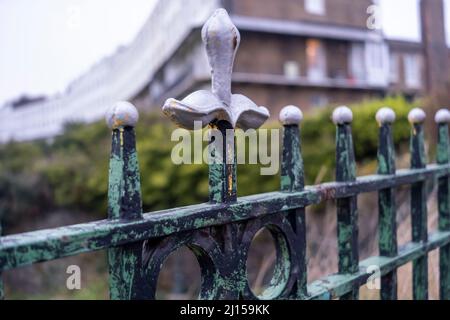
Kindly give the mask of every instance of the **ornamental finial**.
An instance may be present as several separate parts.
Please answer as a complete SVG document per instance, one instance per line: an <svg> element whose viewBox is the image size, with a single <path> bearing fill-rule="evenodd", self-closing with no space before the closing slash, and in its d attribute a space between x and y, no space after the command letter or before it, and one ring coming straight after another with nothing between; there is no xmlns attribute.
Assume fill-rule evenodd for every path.
<svg viewBox="0 0 450 320"><path fill-rule="evenodd" d="M285 107L280 111L279 118L280 122L284 125L298 125L303 119L303 114L301 110L297 107L292 105L290 105Z"/></svg>
<svg viewBox="0 0 450 320"><path fill-rule="evenodd" d="M396 117L396 115L394 111L390 108L388 107L384 107L380 109L379 109L377 113L376 114L376 120L380 126L384 124L391 124L395 121Z"/></svg>
<svg viewBox="0 0 450 320"><path fill-rule="evenodd" d="M450 111L444 108L439 110L438 110L435 115L435 122L439 124L442 123L449 123L450 121Z"/></svg>
<svg viewBox="0 0 450 320"><path fill-rule="evenodd" d="M233 62L240 42L240 35L238 30L234 25L225 9L217 9L205 24L202 30L202 38L205 46L212 75L212 91L204 90L196 91L180 101L173 99L168 99L161 110L180 126L187 129L194 129L194 122L201 122L203 128L216 120L226 120L235 128L237 127L245 130L250 128L257 129L271 116L267 108L258 106L248 98L239 94L232 94L231 90Z"/></svg>
<svg viewBox="0 0 450 320"><path fill-rule="evenodd" d="M218 9L213 14L206 22L202 29L202 39L206 48L208 58L212 71L212 91L225 105L230 105L231 101L231 80L233 66L236 53L240 43L240 34L238 30L232 22L226 10L224 9Z"/></svg>
<svg viewBox="0 0 450 320"><path fill-rule="evenodd" d="M353 114L351 110L351 109L346 106L341 106L336 108L333 112L332 116L332 120L335 125L339 125L351 123L353 120Z"/></svg>
<svg viewBox="0 0 450 320"><path fill-rule="evenodd" d="M412 124L419 124L424 122L426 118L426 114L425 113L422 109L418 108L415 108L411 110L408 115L408 121Z"/></svg>
<svg viewBox="0 0 450 320"><path fill-rule="evenodd" d="M117 102L111 107L107 111L105 117L106 122L109 128L113 129L117 129L121 127L134 127L139 119L139 115L137 110L135 106L129 102L124 101Z"/></svg>

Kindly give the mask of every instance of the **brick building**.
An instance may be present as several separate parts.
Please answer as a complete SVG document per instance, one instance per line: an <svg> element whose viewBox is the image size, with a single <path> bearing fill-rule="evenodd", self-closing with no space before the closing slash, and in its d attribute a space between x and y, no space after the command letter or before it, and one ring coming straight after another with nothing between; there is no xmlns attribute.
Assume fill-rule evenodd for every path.
<svg viewBox="0 0 450 320"><path fill-rule="evenodd" d="M387 44L381 33L367 28L367 8L373 4L371 0L312 0L226 0L221 3L229 12L234 22L241 32L241 45L236 58L233 82L233 92L243 92L261 105L267 106L275 115L277 109L287 104L296 104L305 107L323 106L332 103L344 103L365 97L383 94L388 86L388 49ZM191 34L175 54L159 71L150 86L151 104L159 104L169 96L181 96L194 89L208 85L209 77L208 68L199 73L198 59L196 72L185 72L176 77L176 84L167 80L167 74L173 75L175 67L184 61L194 61L188 57L202 49L198 30L192 30Z"/></svg>
<svg viewBox="0 0 450 320"><path fill-rule="evenodd" d="M382 94L388 84L387 74L388 66L388 47L381 33L367 28L367 8L374 4L369 0L312 0L293 0L271 1L246 0L242 1L230 0L225 2L242 34L242 46L236 60L235 91L243 91L261 104L271 108L274 112L286 104L296 104L304 108L343 103Z"/></svg>

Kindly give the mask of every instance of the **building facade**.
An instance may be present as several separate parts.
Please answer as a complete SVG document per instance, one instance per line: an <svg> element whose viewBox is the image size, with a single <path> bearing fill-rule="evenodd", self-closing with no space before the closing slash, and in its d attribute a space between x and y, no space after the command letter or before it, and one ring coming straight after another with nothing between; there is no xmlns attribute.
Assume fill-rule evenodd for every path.
<svg viewBox="0 0 450 320"><path fill-rule="evenodd" d="M228 5L236 23L243 34L242 46L236 60L235 91L241 90L250 95L260 104L272 109L274 114L286 104L297 104L305 109L315 107L344 103L382 94L388 84L388 46L380 31L367 28L368 9L373 3L369 0L307 1L284 0L280 1L261 1L251 0L239 1L229 0Z"/></svg>
<svg viewBox="0 0 450 320"><path fill-rule="evenodd" d="M390 94L402 94L410 98L433 92L448 82L448 50L445 40L443 0L421 1L422 42L412 42L387 39L376 24L376 0L225 0L220 4L228 10L234 22L241 32L242 39L234 69L233 90L252 97L256 103L268 107L274 115L285 104L296 104L305 109L357 101L365 98L378 97ZM179 50L158 72L149 87L150 104L160 105L169 96L182 96L193 90L208 85L209 72L198 65L195 73L179 73L172 84L165 74L174 74L173 67L187 61L195 61L205 65L205 61L192 57L201 55L201 43L198 30L193 30L192 35Z"/></svg>
<svg viewBox="0 0 450 320"><path fill-rule="evenodd" d="M210 72L200 35L201 26L216 8L225 7L241 33L241 44L235 62L232 91L247 95L258 104L266 106L274 116L283 105L296 104L306 110L333 104L343 104L367 98L399 93L412 97L443 89L448 82L448 70L449 50L446 46L442 0L421 0L422 42L410 42L387 39L376 24L376 2L369 0L160 0L133 44L94 66L92 70L72 84L65 94L47 100L27 104L20 107L10 106L1 110L0 139L4 141L9 139L24 140L48 137L60 133L66 121L93 121L102 117L107 107L117 100L131 100L141 108L159 108L166 98L173 97L181 98L194 90L209 87Z"/></svg>

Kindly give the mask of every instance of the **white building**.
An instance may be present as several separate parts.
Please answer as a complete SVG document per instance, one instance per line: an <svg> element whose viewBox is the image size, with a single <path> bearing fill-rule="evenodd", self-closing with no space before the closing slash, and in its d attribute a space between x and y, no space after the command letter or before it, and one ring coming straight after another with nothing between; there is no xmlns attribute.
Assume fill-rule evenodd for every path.
<svg viewBox="0 0 450 320"><path fill-rule="evenodd" d="M190 33L192 29L200 27L219 5L218 1L186 0L164 0L158 2L142 29L130 46L121 48L113 55L102 60L95 65L85 74L71 84L63 94L52 97L44 101L34 102L17 107L8 104L0 110L0 142L12 140L21 141L52 137L62 132L65 123L72 122L90 122L98 120L104 116L106 109L118 100L127 100L136 97L147 88L155 73L171 56Z"/></svg>

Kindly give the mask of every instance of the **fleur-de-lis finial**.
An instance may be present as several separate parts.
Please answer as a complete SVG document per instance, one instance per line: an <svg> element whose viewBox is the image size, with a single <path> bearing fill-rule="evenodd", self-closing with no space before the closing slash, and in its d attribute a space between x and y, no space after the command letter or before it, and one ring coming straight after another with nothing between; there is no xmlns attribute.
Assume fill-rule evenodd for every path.
<svg viewBox="0 0 450 320"><path fill-rule="evenodd" d="M205 45L210 65L212 69L212 91L225 105L230 105L231 101L231 83L232 72L235 56L240 43L240 34L237 28L235 27L225 9L218 9L209 19L202 28L202 38Z"/></svg>
<svg viewBox="0 0 450 320"><path fill-rule="evenodd" d="M194 129L194 121L200 121L204 127L216 120L227 120L234 128L238 127L243 129L258 128L269 118L269 111L264 107L259 107L247 97L239 94L232 94L231 89L234 59L240 42L240 35L225 9L217 9L204 25L202 31L202 39L205 45L212 75L212 91L202 90L194 92L181 101L174 99L168 99L162 108L164 113L180 126L189 129Z"/></svg>

